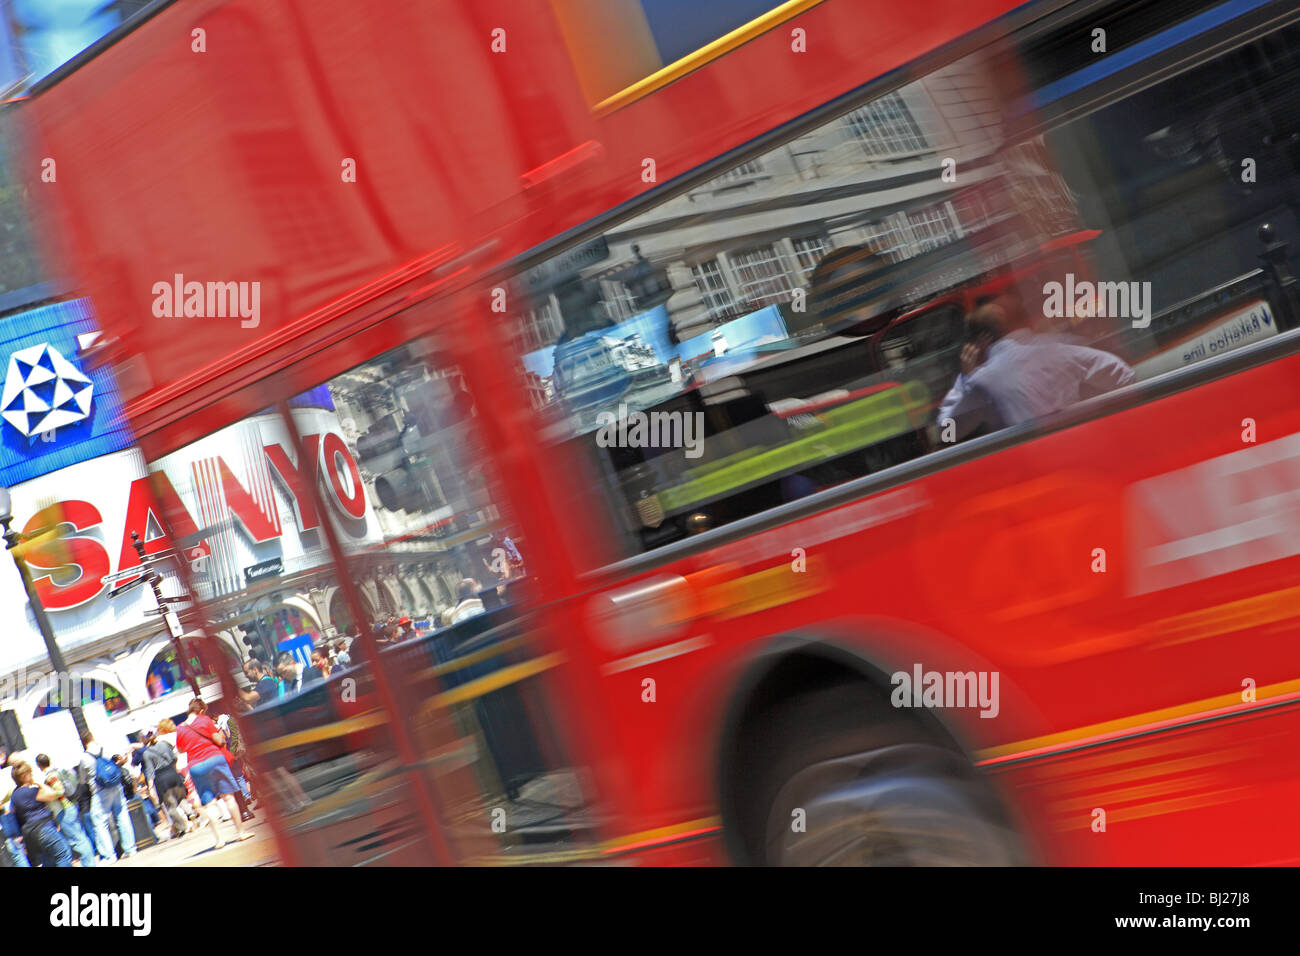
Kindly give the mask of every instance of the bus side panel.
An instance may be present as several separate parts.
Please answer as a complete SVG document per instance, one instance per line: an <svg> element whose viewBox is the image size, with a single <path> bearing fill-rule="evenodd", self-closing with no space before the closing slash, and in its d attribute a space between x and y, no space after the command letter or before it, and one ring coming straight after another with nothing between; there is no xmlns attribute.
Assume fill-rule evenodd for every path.
<svg viewBox="0 0 1300 956"><path fill-rule="evenodd" d="M1026 442L869 498L664 566L642 579L722 573L738 585L697 589L711 612L636 646L622 646L590 616L572 618L600 651L596 712L609 714L623 760L613 785L630 831L649 830L716 812L715 751L705 746L706 728L721 727L728 696L748 662L779 634L822 633L847 642L883 672L974 672L997 676L997 707L943 709L935 713L974 760L987 766L1042 845L1047 862L1244 863L1289 859L1300 853L1300 831L1289 812L1300 778L1295 709L1286 703L1300 680L1296 590L1300 571L1300 405L1295 400L1300 357L1293 356ZM847 536L842 529L863 526L886 497L902 493L911 504L896 517ZM1006 769L998 762L1044 748L1069 754ZM1262 706L1247 719L1206 720L1225 708ZM809 570L795 586L794 548L806 550ZM1099 806L1111 819L1104 836L1092 829ZM1097 740L1130 733L1144 736L1100 748ZM1254 419L1257 441L1243 440L1243 419ZM1253 528L1258 539L1251 548L1232 543ZM783 584L770 574L783 566L791 571ZM653 680L655 704L646 703L646 680ZM762 582L767 597L743 582Z"/></svg>

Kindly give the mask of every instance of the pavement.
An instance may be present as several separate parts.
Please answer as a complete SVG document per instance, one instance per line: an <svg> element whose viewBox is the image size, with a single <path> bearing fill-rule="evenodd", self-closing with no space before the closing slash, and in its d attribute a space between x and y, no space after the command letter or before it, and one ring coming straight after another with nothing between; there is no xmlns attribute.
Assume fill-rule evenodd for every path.
<svg viewBox="0 0 1300 956"><path fill-rule="evenodd" d="M115 867L152 867L211 866L230 867L275 865L277 861L275 841L264 814L259 814L257 819L245 825L254 835L252 839L241 842L235 841L233 824L223 822L220 827L227 842L221 850L213 849L213 837L209 826L174 840L166 838L167 830L165 826L157 831L163 835L161 842L138 851L134 857L122 859L111 865Z"/></svg>

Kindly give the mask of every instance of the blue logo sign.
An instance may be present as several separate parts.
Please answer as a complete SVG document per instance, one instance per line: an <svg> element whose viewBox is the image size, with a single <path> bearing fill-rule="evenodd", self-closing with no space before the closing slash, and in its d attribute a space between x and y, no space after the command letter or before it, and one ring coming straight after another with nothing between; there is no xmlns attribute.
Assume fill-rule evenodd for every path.
<svg viewBox="0 0 1300 956"><path fill-rule="evenodd" d="M0 485L12 486L70 465L128 447L134 442L124 418L116 386L108 369L87 369L82 362L82 345L96 330L87 298L50 304L3 317L0 321L0 364L4 377L0 389Z"/></svg>

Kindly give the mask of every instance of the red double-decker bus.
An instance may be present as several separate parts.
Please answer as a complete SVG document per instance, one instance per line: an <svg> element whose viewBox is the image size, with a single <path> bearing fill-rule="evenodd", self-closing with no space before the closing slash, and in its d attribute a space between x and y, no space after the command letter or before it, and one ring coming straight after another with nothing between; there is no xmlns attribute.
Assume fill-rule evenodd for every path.
<svg viewBox="0 0 1300 956"><path fill-rule="evenodd" d="M165 6L56 74L15 110L30 124L32 156L56 159L61 252L94 301L157 495L139 530L150 550L182 549L192 634L292 653L353 637L350 665L241 717L284 862L325 864L561 862L1224 864L1297 860L1300 558L1300 420L1296 290L1298 11L1277 0L883 4L843 0L715 3L685 18L682 4L638 2L261 3L202 0ZM1041 414L948 415L950 390L995 364L970 319L994 315L1006 354L1089 356L1122 374L1049 388L1060 400ZM267 608L300 608L304 622L266 634ZM228 707L249 696L245 678L220 667ZM49 566L50 588L76 573Z"/></svg>

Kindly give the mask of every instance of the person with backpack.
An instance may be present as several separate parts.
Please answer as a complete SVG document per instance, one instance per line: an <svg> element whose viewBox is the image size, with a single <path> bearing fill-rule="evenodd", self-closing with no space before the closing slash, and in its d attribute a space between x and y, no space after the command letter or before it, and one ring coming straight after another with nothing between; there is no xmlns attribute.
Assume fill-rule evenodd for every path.
<svg viewBox="0 0 1300 956"><path fill-rule="evenodd" d="M127 807L122 785L122 770L114 761L104 755L102 746L94 740L93 735L88 734L83 737L84 752L78 768L79 782L87 784L91 791L90 815L95 834L95 847L100 856L111 863L117 859L109 826L110 816L115 820L124 855L130 858L136 854L136 837Z"/></svg>
<svg viewBox="0 0 1300 956"><path fill-rule="evenodd" d="M65 769L55 770L51 768L51 761L48 755L41 753L36 756L35 761L40 776L48 787L54 790L59 798L58 802L49 804L57 828L83 867L95 867L94 849L81 824L77 803L78 791L81 786L74 771Z"/></svg>
<svg viewBox="0 0 1300 956"><path fill-rule="evenodd" d="M179 839L193 828L180 805L186 796L185 782L177 768L178 752L168 738L176 732L174 721L164 718L159 724L157 733L142 750L144 771L147 781L165 808L171 822L171 839Z"/></svg>

